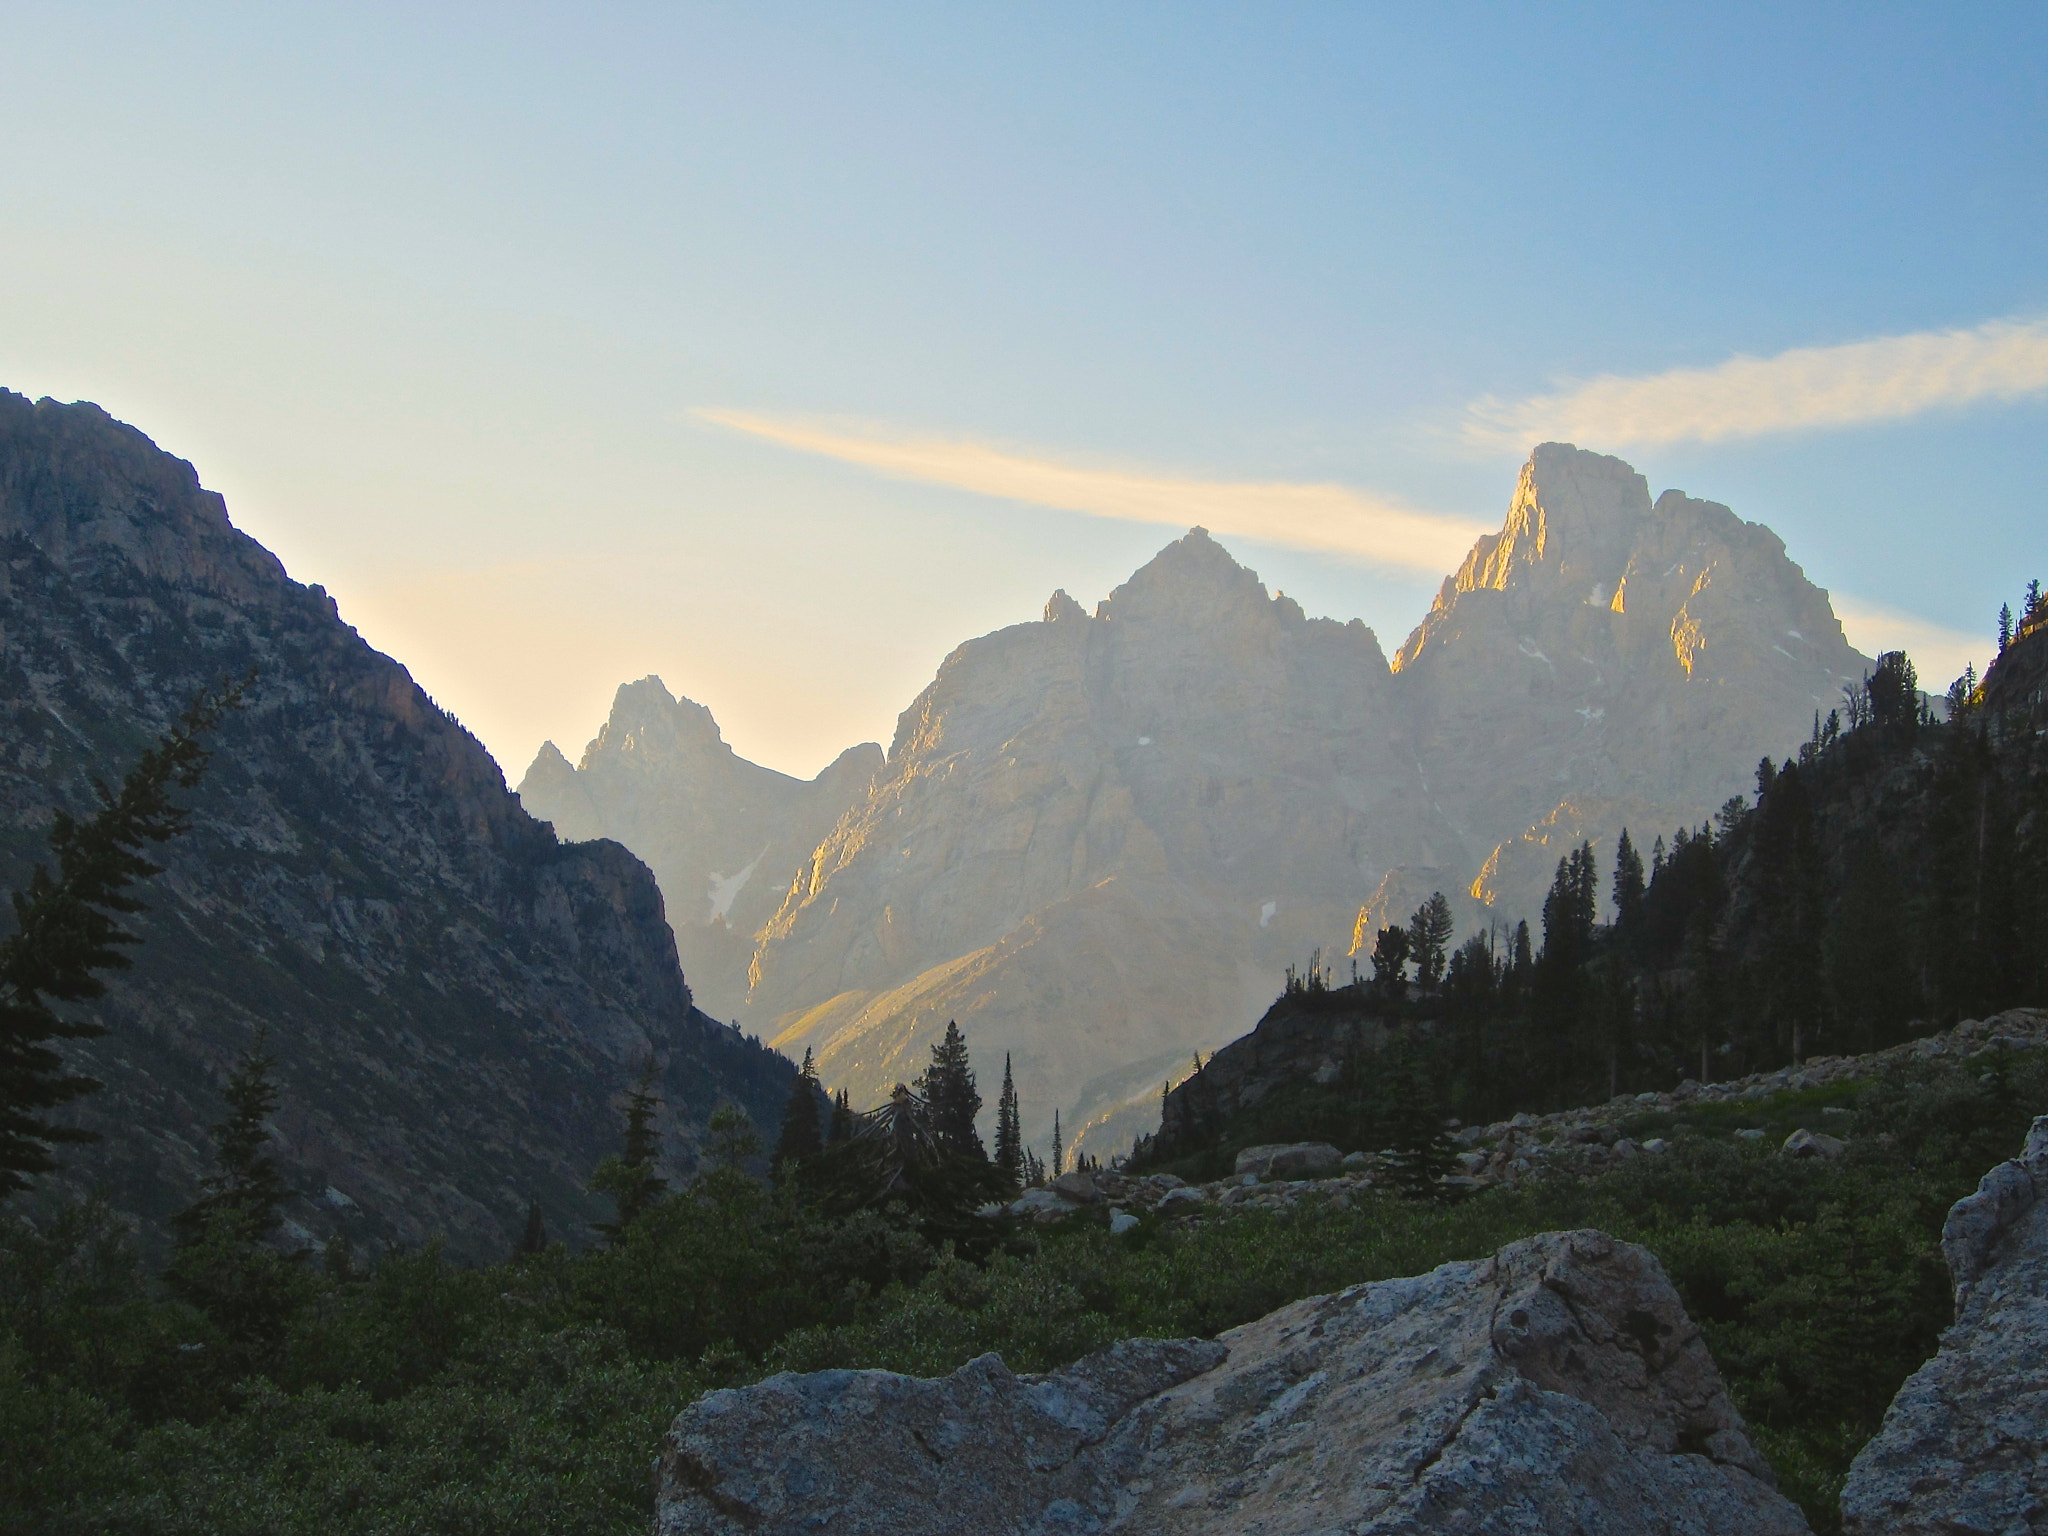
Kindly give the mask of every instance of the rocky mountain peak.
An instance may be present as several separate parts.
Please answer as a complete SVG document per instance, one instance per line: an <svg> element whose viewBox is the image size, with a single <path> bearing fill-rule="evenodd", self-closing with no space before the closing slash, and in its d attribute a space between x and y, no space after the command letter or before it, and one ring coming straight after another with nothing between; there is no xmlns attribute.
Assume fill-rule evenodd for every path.
<svg viewBox="0 0 2048 1536"><path fill-rule="evenodd" d="M585 752L582 766L588 768L596 758L625 754L641 757L682 753L694 756L732 753L709 709L691 700L671 695L660 677L651 675L618 687L609 718Z"/></svg>
<svg viewBox="0 0 2048 1536"><path fill-rule="evenodd" d="M1063 589L1056 589L1046 603L1043 613L1043 621L1048 624L1087 618L1086 611Z"/></svg>
<svg viewBox="0 0 2048 1536"><path fill-rule="evenodd" d="M1098 609L1097 618L1128 622L1212 622L1227 612L1247 613L1267 605L1267 591L1254 572L1241 565L1199 525L1166 547L1111 593Z"/></svg>
<svg viewBox="0 0 2048 1536"><path fill-rule="evenodd" d="M1538 445L1523 468L1501 533L1480 540L1437 601L1441 608L1451 593L1481 589L1506 590L1531 585L1547 596L1559 588L1604 587L1609 595L1652 510L1646 479L1622 460L1557 442Z"/></svg>

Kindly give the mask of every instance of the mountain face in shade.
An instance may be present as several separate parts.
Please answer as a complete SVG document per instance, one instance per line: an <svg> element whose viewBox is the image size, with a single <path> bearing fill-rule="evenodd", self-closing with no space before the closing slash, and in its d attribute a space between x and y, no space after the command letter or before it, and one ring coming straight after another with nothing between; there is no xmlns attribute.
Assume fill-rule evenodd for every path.
<svg viewBox="0 0 2048 1536"><path fill-rule="evenodd" d="M610 837L630 848L652 868L665 896L682 963L700 1005L717 1017L732 1018L744 1006L756 937L779 908L795 874L842 816L863 800L884 762L880 747L871 743L849 749L811 781L800 780L739 758L726 743L707 708L671 696L658 677L620 686L607 722L573 768L551 741L544 745L519 786L520 803L570 841Z"/></svg>
<svg viewBox="0 0 2048 1536"><path fill-rule="evenodd" d="M1479 897L1516 916L1534 913L1561 853L1588 837L1608 853L1622 824L1648 838L1683 820L1695 822L1749 784L1761 755L1783 756L1873 663L1848 646L1825 592L1809 582L1774 533L1717 505L1668 490L1652 503L1645 479L1619 459L1546 443L1525 464L1501 533L1482 537L1394 658L1396 690L1437 801L1458 827Z"/></svg>
<svg viewBox="0 0 2048 1536"><path fill-rule="evenodd" d="M75 1065L107 1085L75 1106L75 1120L104 1139L66 1152L60 1183L100 1185L151 1229L198 1192L225 1077L262 1027L277 1061L279 1162L300 1196L285 1214L307 1234L345 1231L358 1246L446 1239L455 1253L502 1256L537 1197L556 1236L575 1236L607 1209L581 1192L593 1163L617 1146L620 1097L651 1053L661 1068L670 1156L687 1168L698 1126L722 1097L738 1100L771 1135L793 1069L693 1008L650 871L616 842L563 843L522 810L484 749L341 620L324 592L289 580L276 558L237 530L191 468L95 408L0 396L0 877L17 884L37 857L53 810L89 808L92 776L118 777L199 688L257 669L247 708L222 727L190 832L156 855L167 870L147 887L135 963L91 1010L108 1034L66 1048Z"/></svg>
<svg viewBox="0 0 2048 1536"><path fill-rule="evenodd" d="M1399 721L1384 652L1364 624L1308 619L1198 529L1166 549L1090 614L1057 592L1042 617L960 646L902 718L884 770L867 800L828 835L763 935L747 1017L786 1052L815 1048L825 1080L874 1097L920 1068L932 1038L956 1017L991 1079L1005 1052L1013 1057L1029 1135L1044 1143L1057 1105L1070 1131L1132 1103L1152 1114L1162 1079L1239 1031L1310 949L1348 932L1361 897L1394 865L1432 862L1457 839L1431 808Z"/></svg>

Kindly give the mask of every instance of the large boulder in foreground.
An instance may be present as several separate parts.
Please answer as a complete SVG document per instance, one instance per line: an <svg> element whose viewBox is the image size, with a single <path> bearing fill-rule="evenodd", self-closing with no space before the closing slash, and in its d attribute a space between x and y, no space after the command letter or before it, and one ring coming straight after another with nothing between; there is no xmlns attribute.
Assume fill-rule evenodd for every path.
<svg viewBox="0 0 2048 1536"><path fill-rule="evenodd" d="M1529 1238L1485 1259L1305 1300L1209 1342L1128 1340L1047 1377L1017 1377L989 1354L936 1381L856 1370L780 1375L749 1388L710 1393L679 1416L664 1445L657 1527L662 1536L834 1532L837 1536L1083 1532L1212 1533L1576 1532L1581 1536L1791 1536L1809 1529L1750 1443L1705 1347L1656 1260L1643 1249L1584 1230Z"/></svg>
<svg viewBox="0 0 2048 1536"><path fill-rule="evenodd" d="M1841 1505L1846 1536L1977 1536L2048 1531L2048 1197L2048 1115L2035 1120L2020 1158L1992 1169L1975 1193L1952 1207L1943 1232L1943 1249L1955 1284L1957 1316L1935 1356L1901 1387L1877 1435L1858 1456L1846 1481Z"/></svg>

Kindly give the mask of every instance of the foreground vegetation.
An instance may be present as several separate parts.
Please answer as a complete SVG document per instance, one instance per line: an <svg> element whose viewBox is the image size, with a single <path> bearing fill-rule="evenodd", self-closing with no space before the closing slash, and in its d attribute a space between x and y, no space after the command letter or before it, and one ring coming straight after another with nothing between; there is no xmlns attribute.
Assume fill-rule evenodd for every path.
<svg viewBox="0 0 2048 1536"><path fill-rule="evenodd" d="M432 1249L358 1270L336 1249L317 1262L230 1242L214 1250L210 1282L155 1283L108 1212L79 1205L0 1221L0 1520L8 1532L619 1532L644 1529L653 1503L649 1469L665 1424L696 1392L781 1370L860 1365L936 1374L992 1349L1019 1371L1051 1368L1121 1336L1214 1334L1299 1297L1475 1256L1538 1230L1594 1225L1650 1246L1671 1273L1787 1489L1826 1531L1844 1470L1904 1377L1932 1353L1950 1305L1937 1239L1946 1207L2020 1144L2032 1110L2048 1103L2045 1053L2015 1053L1986 1074L1977 1066L1829 1091L1851 1149L1836 1162L1790 1162L1708 1114L1665 1127L1673 1149L1592 1181L1557 1180L1448 1205L1387 1199L1144 1223L1119 1237L1088 1212L1047 1228L1001 1230L978 1263L927 1237L903 1205L832 1218L792 1180L777 1192L729 1161L651 1203L607 1245L574 1256L559 1244L485 1268L458 1268ZM1753 1125L1819 1116L1819 1103L1790 1095L1738 1117Z"/></svg>

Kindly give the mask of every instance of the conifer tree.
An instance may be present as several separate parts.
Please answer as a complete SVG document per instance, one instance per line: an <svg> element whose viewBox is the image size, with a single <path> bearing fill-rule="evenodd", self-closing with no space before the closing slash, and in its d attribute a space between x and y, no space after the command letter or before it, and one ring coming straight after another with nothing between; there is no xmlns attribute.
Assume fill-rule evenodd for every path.
<svg viewBox="0 0 2048 1536"><path fill-rule="evenodd" d="M1398 1000L1405 996L1407 985L1405 969L1410 950L1410 936L1405 928L1389 927L1378 930L1371 956L1374 989L1387 1000Z"/></svg>
<svg viewBox="0 0 2048 1536"><path fill-rule="evenodd" d="M1380 1157L1394 1187L1408 1198L1422 1200L1439 1197L1438 1179L1453 1165L1454 1152L1445 1130L1442 1104L1418 1051L1405 1041L1391 1048L1383 1065L1383 1106L1380 1117L1387 1143Z"/></svg>
<svg viewBox="0 0 2048 1536"><path fill-rule="evenodd" d="M266 1052L267 1030L259 1028L254 1044L239 1061L223 1093L230 1114L211 1129L216 1149L216 1169L206 1182L204 1196L173 1218L175 1228L187 1239L194 1238L218 1217L242 1242L255 1243L267 1237L278 1228L279 1209L290 1193L265 1150L271 1137L266 1121L277 1107L277 1092L270 1076L276 1063Z"/></svg>
<svg viewBox="0 0 2048 1536"><path fill-rule="evenodd" d="M1059 1111L1056 1107L1052 1144L1052 1157L1050 1169L1052 1179L1060 1177L1064 1170L1064 1152Z"/></svg>
<svg viewBox="0 0 2048 1536"><path fill-rule="evenodd" d="M667 1182L655 1172L654 1164L659 1153L660 1135L653 1121L662 1101L654 1091L657 1064L651 1054L628 1097L622 1151L602 1159L593 1172L590 1189L613 1197L616 1209L614 1222L598 1224L598 1230L617 1242L629 1226L667 1192Z"/></svg>
<svg viewBox="0 0 2048 1536"><path fill-rule="evenodd" d="M117 791L94 779L100 809L82 822L58 811L46 840L58 873L38 862L23 889L10 896L16 929L0 946L0 1200L56 1166L52 1153L57 1144L91 1139L91 1133L52 1124L46 1113L100 1087L94 1079L70 1072L52 1042L94 1038L105 1032L100 1025L60 1014L54 1004L92 1001L106 990L98 973L130 965L122 949L140 940L120 924L123 917L145 910L130 888L162 871L141 853L148 843L164 843L186 829L190 812L169 799L172 788L197 788L210 757L200 742L230 710L240 708L246 683L200 694L131 769Z"/></svg>
<svg viewBox="0 0 2048 1536"><path fill-rule="evenodd" d="M779 1180L786 1170L818 1155L824 1149L819 1122L818 1098L820 1093L812 1050L808 1046L799 1071L793 1082L785 1105L782 1124L773 1158L773 1172Z"/></svg>
<svg viewBox="0 0 2048 1536"><path fill-rule="evenodd" d="M1434 990L1441 982L1444 974L1448 942L1453 932L1453 919L1446 897L1439 890L1412 915L1407 931L1409 955L1415 963L1417 986L1425 990Z"/></svg>
<svg viewBox="0 0 2048 1536"><path fill-rule="evenodd" d="M835 1145L851 1140L855 1131L855 1115L851 1108L849 1092L843 1088L834 1095L827 1142Z"/></svg>
<svg viewBox="0 0 2048 1536"><path fill-rule="evenodd" d="M1006 1053L1003 1085L999 1099L994 1163L1012 1188L1022 1185L1025 1171L1021 1129L1019 1100L1014 1086L1010 1055Z"/></svg>
<svg viewBox="0 0 2048 1536"><path fill-rule="evenodd" d="M1624 930L1632 929L1640 912L1646 889L1642 859L1629 837L1627 829L1622 828L1617 846L1613 893L1617 927ZM1816 713L1815 729L1818 734L1818 717Z"/></svg>
<svg viewBox="0 0 2048 1536"><path fill-rule="evenodd" d="M199 1200L174 1216L175 1244L163 1278L173 1294L199 1309L224 1336L222 1356L212 1364L234 1375L261 1368L281 1343L284 1330L304 1291L299 1264L307 1250L281 1256L265 1245L281 1223L279 1209L290 1193L265 1150L271 1134L265 1122L278 1104L265 1032L260 1030L252 1047L240 1058L224 1092L229 1114L212 1128L216 1165Z"/></svg>
<svg viewBox="0 0 2048 1536"><path fill-rule="evenodd" d="M2008 648L2013 637L2013 624L2010 604L2002 604L1999 615L1998 628L1998 654L2002 655Z"/></svg>
<svg viewBox="0 0 2048 1536"><path fill-rule="evenodd" d="M517 1251L521 1255L537 1255L545 1252L549 1245L543 1213L538 1200L530 1201L522 1236Z"/></svg>
<svg viewBox="0 0 2048 1536"><path fill-rule="evenodd" d="M942 1145L954 1154L986 1162L986 1154L974 1125L982 1104L965 1042L956 1021L949 1021L944 1037L933 1045L930 1064L916 1086L928 1106L935 1130Z"/></svg>

